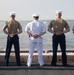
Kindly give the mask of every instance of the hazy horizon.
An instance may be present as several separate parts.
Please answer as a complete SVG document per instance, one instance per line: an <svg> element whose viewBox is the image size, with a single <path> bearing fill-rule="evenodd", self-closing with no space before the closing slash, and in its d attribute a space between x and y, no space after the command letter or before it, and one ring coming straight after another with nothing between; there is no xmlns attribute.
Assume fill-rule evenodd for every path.
<svg viewBox="0 0 74 75"><path fill-rule="evenodd" d="M74 13L74 9L73 11L74 7L74 0L0 0L0 10L1 8L0 15L0 20L8 20L10 16L9 17L9 12L14 12L12 11L16 12L16 19L19 20L32 20L32 15L33 13L37 13L40 14L40 20L49 20L50 18L50 20L54 18L55 18L55 11L58 10L62 10L63 12L62 18L65 19L74 19L74 15L73 17Z"/></svg>

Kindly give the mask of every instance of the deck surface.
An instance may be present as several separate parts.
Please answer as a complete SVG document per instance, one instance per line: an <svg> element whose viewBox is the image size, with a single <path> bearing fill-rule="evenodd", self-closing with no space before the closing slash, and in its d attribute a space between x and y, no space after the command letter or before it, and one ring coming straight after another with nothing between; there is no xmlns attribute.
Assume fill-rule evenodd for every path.
<svg viewBox="0 0 74 75"><path fill-rule="evenodd" d="M46 64L42 67L39 66L39 64L32 64L32 66L31 67L27 67L26 63L22 63L22 65L20 66L16 66L16 63L10 63L9 66L4 66L4 64L2 63L0 63L0 75L74 75L74 64L70 64L67 66L65 67L61 65L63 64L57 64L57 66L51 66L50 64Z"/></svg>

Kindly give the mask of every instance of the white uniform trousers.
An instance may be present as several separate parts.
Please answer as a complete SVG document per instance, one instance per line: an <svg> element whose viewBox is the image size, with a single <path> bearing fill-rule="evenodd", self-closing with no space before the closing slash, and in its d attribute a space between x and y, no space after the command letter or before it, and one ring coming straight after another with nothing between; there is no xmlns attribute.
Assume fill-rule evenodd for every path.
<svg viewBox="0 0 74 75"><path fill-rule="evenodd" d="M32 61L32 57L35 49L35 47L38 53L38 62L40 65L40 66L44 65L43 56L42 57L43 45L43 38L41 37L37 37L39 38L35 39L32 37L30 37L29 52L28 58L27 62L27 65L28 67L31 66Z"/></svg>

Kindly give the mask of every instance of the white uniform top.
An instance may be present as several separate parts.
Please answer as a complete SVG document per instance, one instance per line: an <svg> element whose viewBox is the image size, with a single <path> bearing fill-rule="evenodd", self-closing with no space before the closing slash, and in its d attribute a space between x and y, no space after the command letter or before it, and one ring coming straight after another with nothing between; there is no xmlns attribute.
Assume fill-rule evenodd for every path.
<svg viewBox="0 0 74 75"><path fill-rule="evenodd" d="M30 32L32 34L38 34L38 35L42 32L46 32L46 29L43 23L38 20L35 20L31 22L26 25L25 32Z"/></svg>

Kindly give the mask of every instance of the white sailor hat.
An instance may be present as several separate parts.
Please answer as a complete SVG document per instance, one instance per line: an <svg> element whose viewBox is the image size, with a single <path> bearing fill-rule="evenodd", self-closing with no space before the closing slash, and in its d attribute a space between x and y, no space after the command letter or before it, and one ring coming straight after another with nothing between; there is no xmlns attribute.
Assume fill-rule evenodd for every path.
<svg viewBox="0 0 74 75"><path fill-rule="evenodd" d="M16 15L16 12L9 12L10 16L12 15Z"/></svg>
<svg viewBox="0 0 74 75"><path fill-rule="evenodd" d="M62 13L62 10L57 10L54 12L58 13Z"/></svg>
<svg viewBox="0 0 74 75"><path fill-rule="evenodd" d="M35 14L32 15L32 17L39 17L40 15L35 13Z"/></svg>

